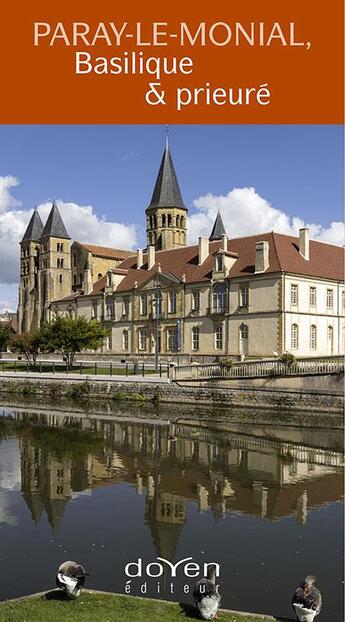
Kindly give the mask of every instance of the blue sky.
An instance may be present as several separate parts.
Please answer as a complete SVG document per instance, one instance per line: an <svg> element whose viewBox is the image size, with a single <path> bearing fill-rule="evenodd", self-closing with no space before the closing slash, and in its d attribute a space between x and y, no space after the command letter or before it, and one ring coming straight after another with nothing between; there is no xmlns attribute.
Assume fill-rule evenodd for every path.
<svg viewBox="0 0 345 622"><path fill-rule="evenodd" d="M44 221L50 208L49 200L56 198L71 238L130 250L145 245L145 211L150 199L165 143L165 125L83 125L73 126L1 125L0 130L0 245L2 260L0 264L0 309L16 306L18 271L18 243L25 229L33 207L37 205ZM233 237L274 230L294 235L303 224L311 225L311 237L341 245L343 237L343 127L331 125L248 125L173 125L169 127L170 146L183 197L189 210L189 243L195 242L198 235L208 235L219 207L229 235Z"/></svg>
<svg viewBox="0 0 345 622"><path fill-rule="evenodd" d="M170 144L184 199L189 208L194 198L207 193L224 194L234 187L252 186L274 206L289 214L299 214L305 219L326 225L330 219L342 218L343 190L343 148L342 127L333 125L323 126L237 126L185 126L170 126ZM81 204L92 204L99 214L105 214L108 218L118 220L121 213L127 222L144 222L143 211L149 201L163 149L165 126L100 126L0 126L0 175L14 175L20 179L20 185L14 193L27 209L54 196Z"/></svg>

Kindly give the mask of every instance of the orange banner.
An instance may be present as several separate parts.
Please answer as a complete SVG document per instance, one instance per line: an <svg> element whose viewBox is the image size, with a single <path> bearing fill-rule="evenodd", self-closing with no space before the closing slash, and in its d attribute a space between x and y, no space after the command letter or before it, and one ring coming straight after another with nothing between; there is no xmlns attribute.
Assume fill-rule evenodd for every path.
<svg viewBox="0 0 345 622"><path fill-rule="evenodd" d="M0 104L0 123L343 123L343 1L334 0L326 5L310 0L245 0L219 0L215 3L149 1L142 3L118 3L107 1L93 4L78 0L55 3L38 0L29 2L3 2L0 38L3 88Z"/></svg>

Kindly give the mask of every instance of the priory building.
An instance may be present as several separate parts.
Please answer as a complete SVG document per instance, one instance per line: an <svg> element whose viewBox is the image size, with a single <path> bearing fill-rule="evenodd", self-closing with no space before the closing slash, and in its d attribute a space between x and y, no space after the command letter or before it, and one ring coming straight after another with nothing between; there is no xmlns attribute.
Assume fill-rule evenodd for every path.
<svg viewBox="0 0 345 622"><path fill-rule="evenodd" d="M344 353L344 320L345 298L343 248L310 240L308 227L300 229L298 238L272 232L232 239L218 213L209 237L200 237L197 245L187 245L188 211L183 201L168 142L163 155L151 200L146 210L147 247L136 252L71 241L55 202L45 225L35 209L20 245L20 277L18 319L18 332L27 332L63 313L75 318L81 316L97 319L110 329L110 335L102 350L103 354L148 358L154 355L157 347L160 353L170 359L192 356L194 360L229 356L272 357L288 351L298 356L329 356Z"/></svg>

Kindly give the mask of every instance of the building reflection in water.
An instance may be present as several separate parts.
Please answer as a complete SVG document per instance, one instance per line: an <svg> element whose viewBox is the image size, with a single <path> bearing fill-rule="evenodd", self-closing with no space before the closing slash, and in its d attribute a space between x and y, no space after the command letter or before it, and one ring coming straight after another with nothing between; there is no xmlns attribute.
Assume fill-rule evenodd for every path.
<svg viewBox="0 0 345 622"><path fill-rule="evenodd" d="M341 452L258 436L229 431L166 423L153 424L120 420L91 419L68 416L12 412L11 434L16 433L19 439L21 459L21 489L34 521L38 522L44 510L54 531L58 528L67 504L78 495L89 494L98 487L127 482L135 487L137 494L145 496L145 519L150 528L157 554L173 560L182 528L186 521L186 501L196 502L200 512L211 511L217 521L233 511L271 521L294 514L301 525L307 522L309 509L340 499L343 487L342 478L343 457Z"/></svg>

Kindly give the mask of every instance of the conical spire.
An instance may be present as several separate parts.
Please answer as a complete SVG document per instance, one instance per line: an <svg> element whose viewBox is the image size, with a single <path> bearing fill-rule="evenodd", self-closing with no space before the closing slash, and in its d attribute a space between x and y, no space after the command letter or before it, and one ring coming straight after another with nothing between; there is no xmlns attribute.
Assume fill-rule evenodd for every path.
<svg viewBox="0 0 345 622"><path fill-rule="evenodd" d="M216 240L220 240L226 233L222 218L219 209L218 211L209 240L211 241Z"/></svg>
<svg viewBox="0 0 345 622"><path fill-rule="evenodd" d="M54 201L49 215L43 231L41 237L41 238L52 237L66 239L71 239L67 232L59 211L55 202Z"/></svg>
<svg viewBox="0 0 345 622"><path fill-rule="evenodd" d="M35 209L32 215L26 230L23 236L22 241L37 241L41 238L43 230L43 224L39 214L37 210Z"/></svg>
<svg viewBox="0 0 345 622"><path fill-rule="evenodd" d="M181 194L170 151L168 137L166 135L166 144L154 189L149 208L166 207L176 207L186 209Z"/></svg>

